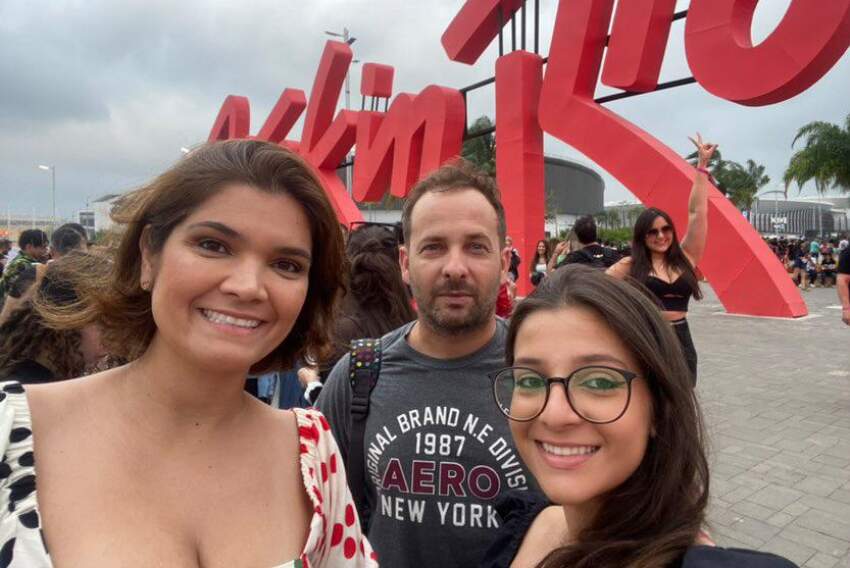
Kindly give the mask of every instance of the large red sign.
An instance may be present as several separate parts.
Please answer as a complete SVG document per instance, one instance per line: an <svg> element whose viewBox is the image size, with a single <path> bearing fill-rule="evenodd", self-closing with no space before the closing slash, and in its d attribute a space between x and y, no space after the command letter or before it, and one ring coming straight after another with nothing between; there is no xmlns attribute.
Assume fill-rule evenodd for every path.
<svg viewBox="0 0 850 568"><path fill-rule="evenodd" d="M682 235L687 223L687 200L695 172L681 157L648 133L593 101L597 82L630 91L645 92L656 89L676 0L633 0L617 3L613 0L559 0L546 74L541 56L520 50L499 57L495 68L497 178L506 207L509 232L526 260L532 258L535 243L544 235L543 131L575 147L615 177L645 204L668 210ZM387 191L404 198L415 181L461 151L466 118L464 98L457 89L431 85L417 94L398 93L386 112L335 110L353 54L347 44L327 41L308 101L303 91L286 88L256 137L291 147L316 168L342 222L362 220L362 215L335 172L355 144L357 149L353 178L353 198L360 202L380 200ZM714 95L743 105L762 106L787 100L813 85L838 61L850 44L850 0L793 0L778 27L760 45L751 45L750 30L757 0L691 0L686 22L685 46L688 63L698 83ZM796 317L808 313L804 301L781 265L754 230L722 193L711 187L708 245L700 266L728 312L754 315ZM449 59L473 65L523 3L519 0L468 0L446 29L441 41ZM228 96L210 132L209 140L250 137L250 107L246 97ZM365 64L360 89L364 96L388 97L392 94L393 68L383 65ZM285 137L306 108L305 123L300 142ZM529 283L520 278L521 293Z"/></svg>

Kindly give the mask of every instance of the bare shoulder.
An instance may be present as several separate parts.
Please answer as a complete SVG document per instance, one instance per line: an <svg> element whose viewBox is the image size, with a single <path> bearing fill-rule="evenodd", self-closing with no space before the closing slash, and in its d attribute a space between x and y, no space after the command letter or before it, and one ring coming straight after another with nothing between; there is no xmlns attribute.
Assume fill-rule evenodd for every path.
<svg viewBox="0 0 850 568"><path fill-rule="evenodd" d="M511 564L512 568L523 568L537 566L542 559L565 542L567 535L567 529L566 520L562 508L558 506L549 506L542 510L535 518L525 536L514 560Z"/></svg>
<svg viewBox="0 0 850 568"><path fill-rule="evenodd" d="M86 407L96 398L104 394L103 383L114 382L114 375L121 373L121 368L106 371L85 377L43 384L26 385L27 402L34 422L38 425L40 432L51 431L55 428L68 424L73 417Z"/></svg>
<svg viewBox="0 0 850 568"><path fill-rule="evenodd" d="M607 274L616 278L625 278L631 270L632 266L632 256L626 256L615 263L606 270Z"/></svg>
<svg viewBox="0 0 850 568"><path fill-rule="evenodd" d="M251 397L251 402L254 407L253 411L258 419L254 423L254 431L257 435L259 440L266 440L262 443L267 447L274 446L273 451L286 456L287 460L291 458L292 451L298 455L299 447L299 441L298 418L295 410L289 409L284 410L275 408L263 402ZM275 432L274 437L267 436L271 432Z"/></svg>

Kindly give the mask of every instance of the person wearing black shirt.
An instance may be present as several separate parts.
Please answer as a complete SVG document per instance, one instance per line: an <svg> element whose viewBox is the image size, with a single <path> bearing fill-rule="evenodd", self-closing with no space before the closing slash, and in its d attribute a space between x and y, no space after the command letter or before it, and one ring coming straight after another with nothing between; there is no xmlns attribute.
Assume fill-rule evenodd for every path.
<svg viewBox="0 0 850 568"><path fill-rule="evenodd" d="M621 255L613 249L599 245L598 241L596 224L592 216L587 215L579 218L574 225L573 230L582 246L581 248L568 254L557 266L559 268L568 264L577 263L589 265L595 268L606 269L620 260Z"/></svg>
<svg viewBox="0 0 850 568"><path fill-rule="evenodd" d="M836 285L840 302L842 306L842 321L850 327L850 247L845 247L841 253L839 259L837 271L838 272Z"/></svg>

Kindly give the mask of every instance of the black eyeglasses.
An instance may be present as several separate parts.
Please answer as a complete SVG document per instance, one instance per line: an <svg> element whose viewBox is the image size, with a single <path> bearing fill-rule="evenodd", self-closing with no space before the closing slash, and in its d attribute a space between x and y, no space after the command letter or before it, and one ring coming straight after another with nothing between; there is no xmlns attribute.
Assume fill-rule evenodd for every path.
<svg viewBox="0 0 850 568"><path fill-rule="evenodd" d="M660 238L662 235L667 236L671 235L673 232L673 227L669 225L666 225L660 228L653 228L647 231L646 236Z"/></svg>
<svg viewBox="0 0 850 568"><path fill-rule="evenodd" d="M501 412L510 419L517 421L529 421L538 417L547 405L553 383L561 384L564 388L569 406L583 419L594 424L604 424L616 421L626 412L631 396L631 383L639 375L627 370L604 366L588 366L577 369L567 377L546 377L533 369L522 367L509 367L488 375L492 380L495 400Z"/></svg>

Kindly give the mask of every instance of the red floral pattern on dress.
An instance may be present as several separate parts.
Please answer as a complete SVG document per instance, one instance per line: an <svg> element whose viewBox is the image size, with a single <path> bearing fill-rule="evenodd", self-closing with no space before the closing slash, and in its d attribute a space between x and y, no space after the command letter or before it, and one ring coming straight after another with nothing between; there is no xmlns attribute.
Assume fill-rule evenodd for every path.
<svg viewBox="0 0 850 568"><path fill-rule="evenodd" d="M293 409L297 417L301 456L301 471L306 491L314 507L314 513L310 523L310 529L304 549L300 558L305 568L374 568L378 566L377 557L370 544L362 532L350 492L347 485L344 467L338 456L338 447L330 431L330 426L324 416L316 409Z"/></svg>

